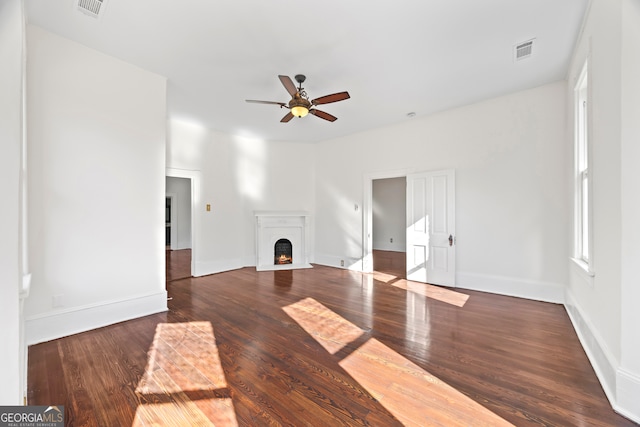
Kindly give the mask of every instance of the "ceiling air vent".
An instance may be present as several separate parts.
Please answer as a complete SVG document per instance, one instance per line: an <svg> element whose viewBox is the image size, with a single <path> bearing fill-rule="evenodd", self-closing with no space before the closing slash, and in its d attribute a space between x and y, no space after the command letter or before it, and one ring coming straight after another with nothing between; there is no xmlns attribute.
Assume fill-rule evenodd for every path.
<svg viewBox="0 0 640 427"><path fill-rule="evenodd" d="M528 58L532 56L535 39L531 39L531 40L517 44L514 48L514 60L519 61Z"/></svg>
<svg viewBox="0 0 640 427"><path fill-rule="evenodd" d="M107 0L74 0L77 10L88 16L98 19L102 17L106 4Z"/></svg>

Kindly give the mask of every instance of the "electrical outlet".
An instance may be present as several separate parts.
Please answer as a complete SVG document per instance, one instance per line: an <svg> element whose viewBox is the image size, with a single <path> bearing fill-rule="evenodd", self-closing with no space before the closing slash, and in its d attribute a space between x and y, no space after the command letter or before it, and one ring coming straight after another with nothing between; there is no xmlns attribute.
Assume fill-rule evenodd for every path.
<svg viewBox="0 0 640 427"><path fill-rule="evenodd" d="M341 266L344 267L344 260L341 260L340 263Z"/></svg>
<svg viewBox="0 0 640 427"><path fill-rule="evenodd" d="M390 238L390 243L393 243L393 238Z"/></svg>

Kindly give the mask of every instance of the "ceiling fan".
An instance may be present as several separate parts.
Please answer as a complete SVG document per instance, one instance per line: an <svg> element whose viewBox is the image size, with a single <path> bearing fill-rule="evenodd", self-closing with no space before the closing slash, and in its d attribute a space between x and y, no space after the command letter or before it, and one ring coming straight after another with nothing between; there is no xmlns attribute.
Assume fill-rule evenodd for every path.
<svg viewBox="0 0 640 427"><path fill-rule="evenodd" d="M323 111L313 108L317 105L326 104L349 99L350 95L346 91L324 96L311 100L309 100L306 92L301 84L307 79L304 75L299 74L294 77L300 86L297 89L290 77L283 75L278 76L283 85L292 98L288 103L269 101L245 100L250 103L271 104L279 105L282 108L287 108L291 110L281 119L282 124L290 121L294 116L301 117L311 114L331 122L337 120L337 117Z"/></svg>

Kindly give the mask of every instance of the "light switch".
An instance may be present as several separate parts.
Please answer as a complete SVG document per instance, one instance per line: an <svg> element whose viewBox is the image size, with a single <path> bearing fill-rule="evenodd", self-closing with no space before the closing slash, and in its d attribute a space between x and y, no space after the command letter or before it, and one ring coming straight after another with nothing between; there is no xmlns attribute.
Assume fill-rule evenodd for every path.
<svg viewBox="0 0 640 427"><path fill-rule="evenodd" d="M206 211L211 211L211 206L212 205L208 204L206 206Z"/></svg>

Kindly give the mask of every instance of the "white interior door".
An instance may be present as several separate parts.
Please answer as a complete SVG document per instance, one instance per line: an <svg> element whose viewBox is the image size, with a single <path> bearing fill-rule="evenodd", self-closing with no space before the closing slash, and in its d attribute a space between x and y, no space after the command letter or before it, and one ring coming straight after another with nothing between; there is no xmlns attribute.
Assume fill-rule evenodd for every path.
<svg viewBox="0 0 640 427"><path fill-rule="evenodd" d="M455 286L455 170L450 170L410 174L407 177L407 246L406 251L407 269L407 279L420 282L450 286Z"/></svg>

